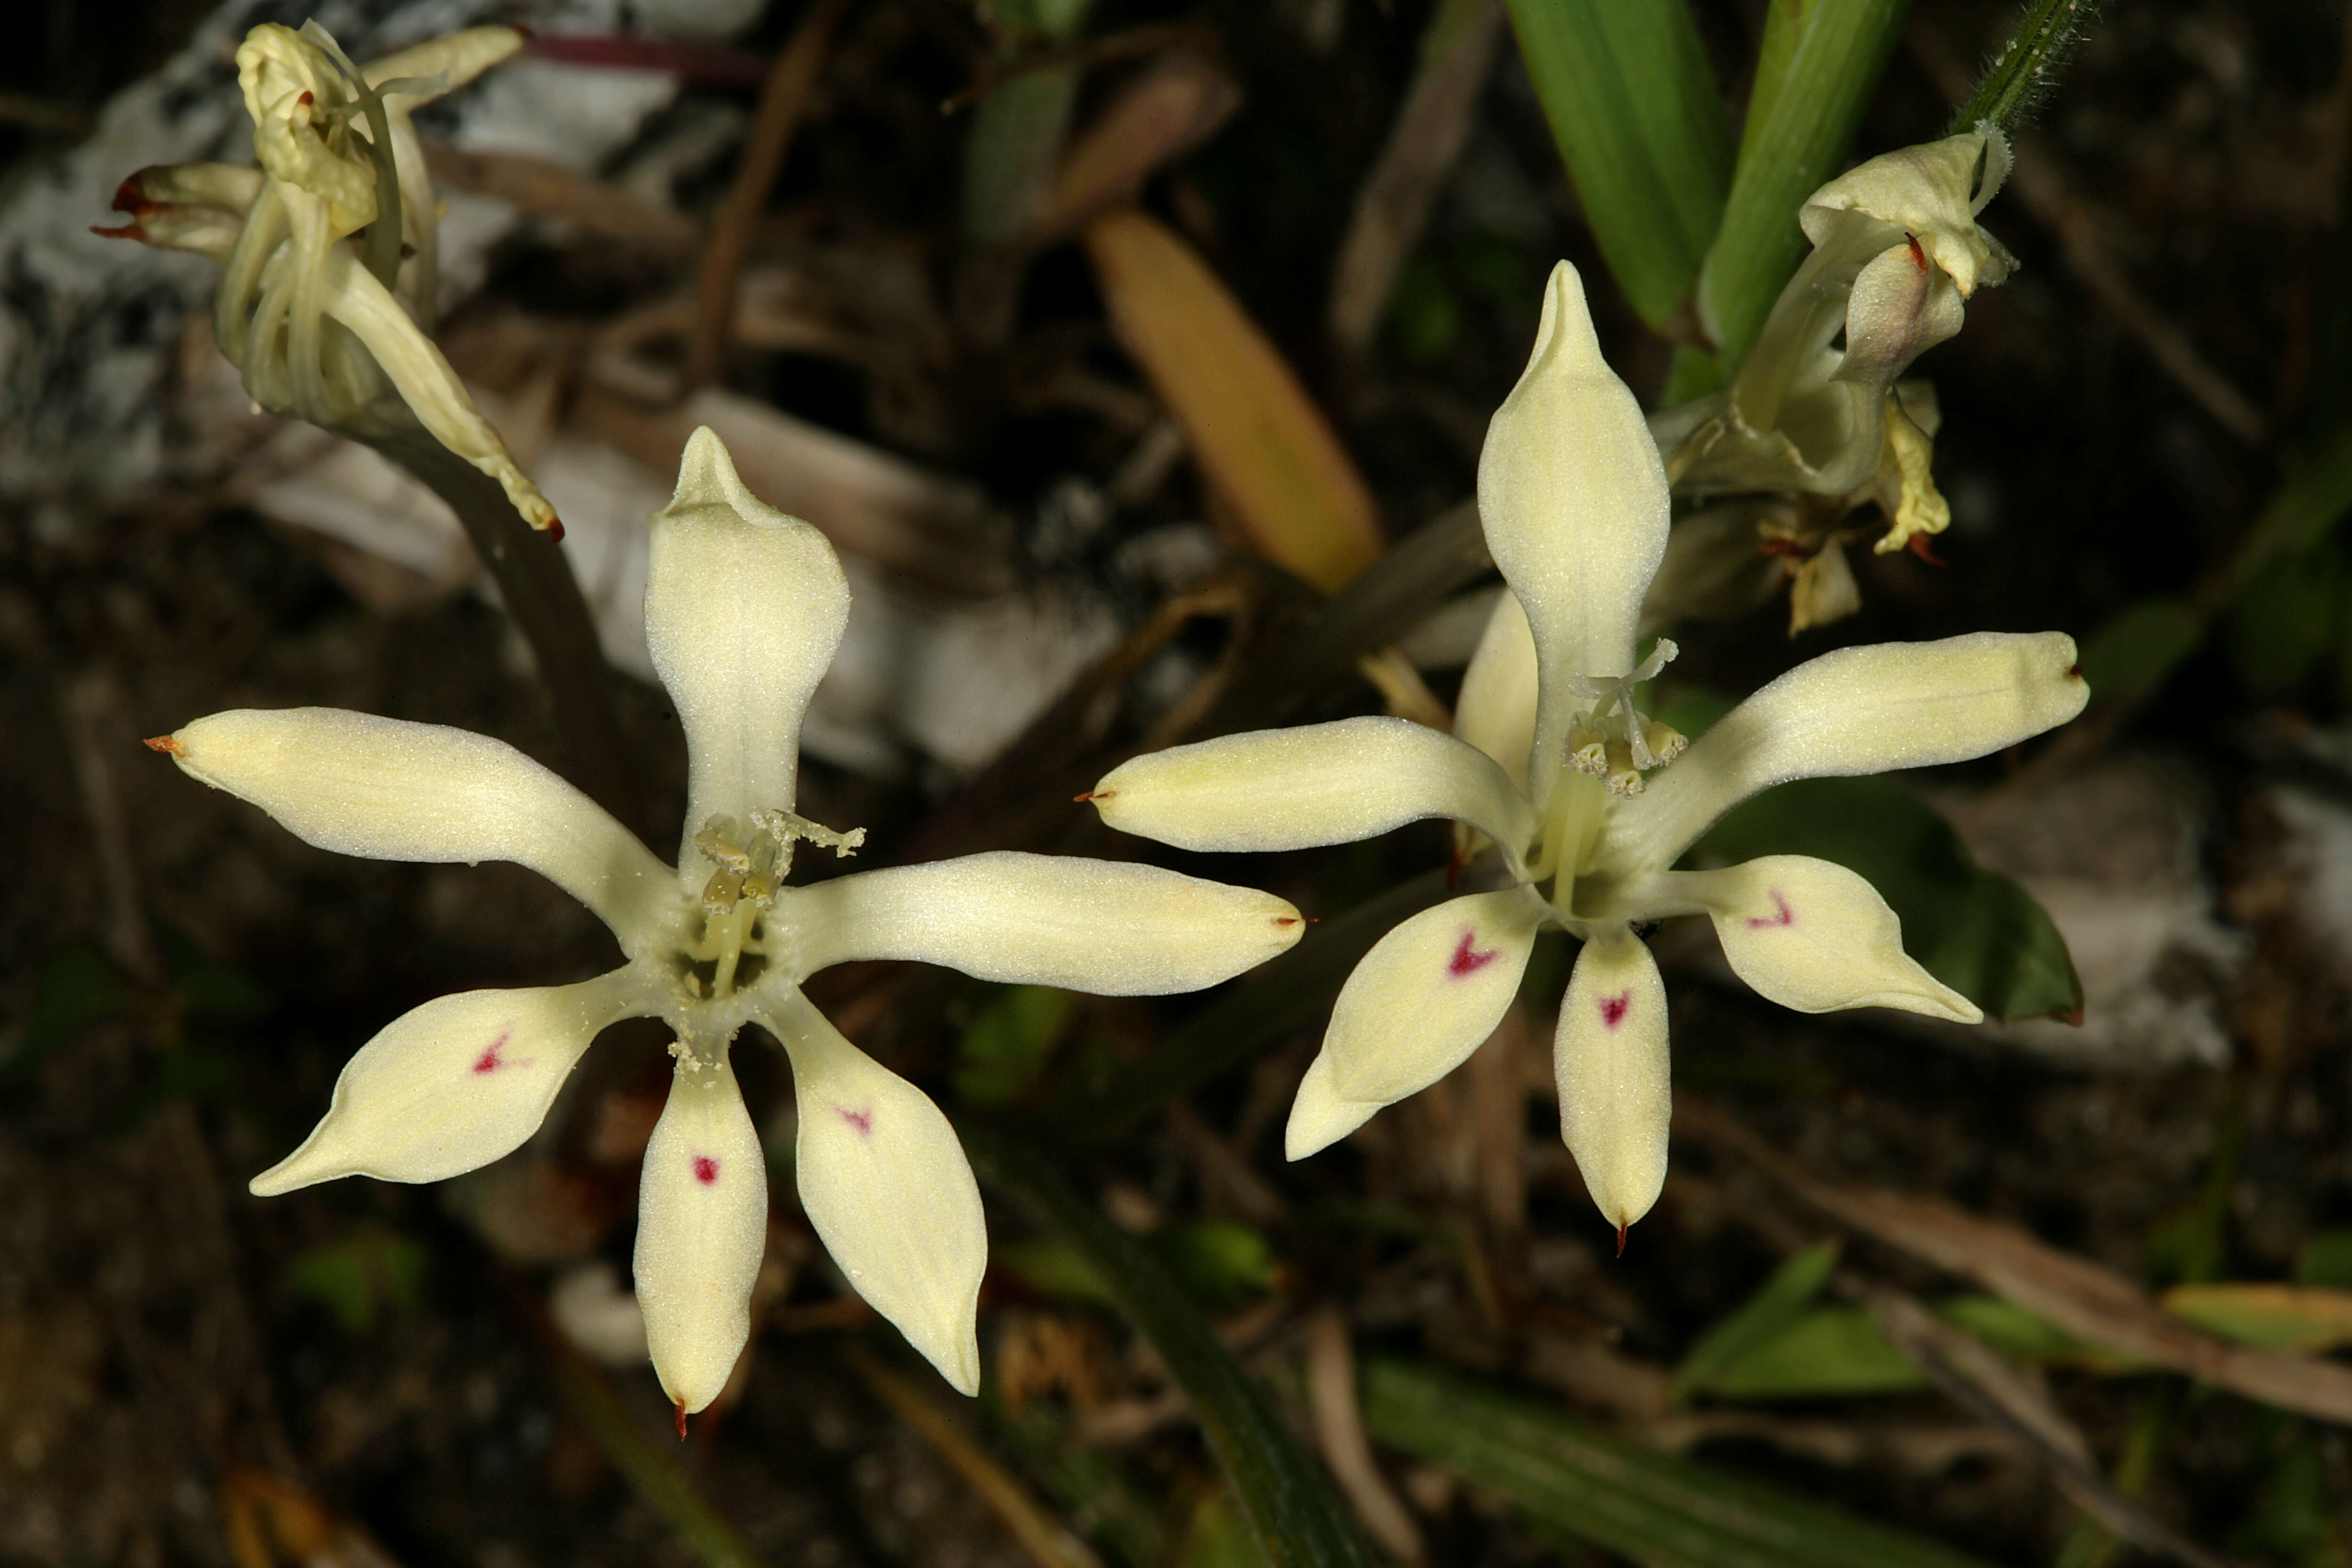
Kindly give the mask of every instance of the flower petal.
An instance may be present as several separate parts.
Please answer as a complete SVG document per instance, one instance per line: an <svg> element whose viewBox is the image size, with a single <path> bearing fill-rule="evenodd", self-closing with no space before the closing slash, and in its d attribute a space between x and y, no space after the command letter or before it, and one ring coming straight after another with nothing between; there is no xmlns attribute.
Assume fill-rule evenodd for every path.
<svg viewBox="0 0 2352 1568"><path fill-rule="evenodd" d="M1455 710L1454 736L1494 759L1514 784L1525 792L1537 710L1539 681L1535 645L1524 608L1507 587L1501 594L1462 680Z"/></svg>
<svg viewBox="0 0 2352 1568"><path fill-rule="evenodd" d="M1318 1054L1304 1076L1296 1095L1286 1129L1286 1158L1294 1161L1319 1152L1357 1129L1387 1105L1388 1101L1349 1100L1335 1087L1332 1058L1327 1052Z"/></svg>
<svg viewBox="0 0 2352 1568"><path fill-rule="evenodd" d="M1555 1040L1555 1067L1563 1135L1603 1216L1621 1229L1642 1217L1654 1203L1664 1181L1671 1096L1666 1003L1663 984L1650 951L1622 924L1599 929L1579 954L1563 1003Z"/></svg>
<svg viewBox="0 0 2352 1568"><path fill-rule="evenodd" d="M1520 886L1453 899L1399 923L1360 960L1339 995L1316 1067L1317 1088L1311 1099L1303 1086L1286 1134L1286 1157L1295 1160L1313 1152L1360 1122L1362 1115L1339 1126L1332 1107L1339 1103L1375 1109L1412 1095L1454 1069L1492 1033L1516 994L1537 932L1549 909L1531 889Z"/></svg>
<svg viewBox="0 0 2352 1568"><path fill-rule="evenodd" d="M719 438L702 426L687 442L674 500L653 519L646 605L647 637L656 669L680 713L689 749L689 801L678 875L690 892L698 891L709 870L690 846L713 816L747 819L753 810L789 810L794 805L799 734L804 710L843 635L850 601L845 577L830 545L816 529L762 503L745 488Z"/></svg>
<svg viewBox="0 0 2352 1568"><path fill-rule="evenodd" d="M1577 270L1563 260L1549 279L1535 347L1521 378L1492 418L1481 456L1476 488L1485 532L1497 565L1527 611L1546 685L1536 723L1535 755L1565 755L1566 727L1575 699L1564 678L1619 676L1631 669L1641 603L1663 554L1668 526L1667 486L1661 460L1636 400L1601 358Z"/></svg>
<svg viewBox="0 0 2352 1568"><path fill-rule="evenodd" d="M257 1196L273 1196L353 1173L402 1183L432 1183L478 1168L515 1150L536 1131L574 1065L602 1028L632 1012L633 974L626 969L568 986L477 991L437 998L412 1010L383 1029L353 1056L338 1079L329 1110L299 1149L248 1184Z"/></svg>
<svg viewBox="0 0 2352 1568"><path fill-rule="evenodd" d="M1450 736L1403 719L1367 717L1213 739L1136 757L1102 778L1090 796L1105 821L1115 828L1192 850L1271 851L1340 843L1371 837L1413 820L1442 816L1467 823L1514 851L1532 837L1535 818L1528 802L1493 759Z"/></svg>
<svg viewBox="0 0 2352 1568"><path fill-rule="evenodd" d="M782 892L803 934L798 974L856 959L898 959L943 964L986 981L1055 986L1103 994L1162 994L1198 989L1232 977L1293 946L1305 927L1297 908L1277 897L1147 866L1013 852L996 852L842 877Z"/></svg>
<svg viewBox="0 0 2352 1568"><path fill-rule="evenodd" d="M962 1394L976 1394L982 1373L976 1335L976 1298L988 1257L984 1218L976 1182L952 1126L926 1095L852 1046L803 999L795 994L759 1015L791 1056L798 1100L797 1173L801 1201L813 1225L852 1286Z"/></svg>
<svg viewBox="0 0 2352 1568"><path fill-rule="evenodd" d="M1978 633L1928 643L1886 644L1837 650L1802 664L1759 690L1693 742L1678 762L1651 776L1644 794L1617 805L1601 841L1604 869L1623 877L1668 867L1717 816L1757 791L1794 778L1863 774L1967 760L2000 750L2073 719L2089 700L2071 637L2050 631L2037 634Z"/></svg>
<svg viewBox="0 0 2352 1568"><path fill-rule="evenodd" d="M1860 215L1885 226L1884 244L1899 244L1911 236L1966 297L1980 285L2000 283L2014 263L1974 220L1998 189L2011 164L2008 142L1999 131L1988 126L1932 142L1899 149L1866 161L1823 185L1810 197L1800 214L1800 224L1817 246L1828 244L1830 234L1856 222L1844 215Z"/></svg>
<svg viewBox="0 0 2352 1568"><path fill-rule="evenodd" d="M464 731L332 709L233 710L194 721L156 746L170 752L185 773L259 806L297 836L316 847L363 858L428 862L511 860L539 872L596 912L629 949L670 899L670 872L602 808L560 776L503 742Z"/></svg>
<svg viewBox="0 0 2352 1568"><path fill-rule="evenodd" d="M1765 997L1798 1011L1814 1013L1872 1005L1893 1007L1969 1024L1981 1021L1981 1011L1966 997L1937 981L1904 951L1899 919L1867 880L1846 867L1805 856L1769 856L1717 870L1666 873L1657 879L1660 890L1677 901L1685 897L1711 915L1727 962L1742 980Z"/></svg>
<svg viewBox="0 0 2352 1568"><path fill-rule="evenodd" d="M664 1391L688 1415L706 1407L723 1390L749 1338L751 1294L765 1247L769 1183L763 1152L730 1067L688 1056L678 1062L670 1094L645 1153L633 1270L652 1362Z"/></svg>

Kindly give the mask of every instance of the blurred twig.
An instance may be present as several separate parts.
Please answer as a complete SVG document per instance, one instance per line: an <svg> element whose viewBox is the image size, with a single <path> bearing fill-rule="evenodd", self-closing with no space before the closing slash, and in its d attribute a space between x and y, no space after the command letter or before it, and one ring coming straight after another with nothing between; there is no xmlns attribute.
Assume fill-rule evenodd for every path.
<svg viewBox="0 0 2352 1568"><path fill-rule="evenodd" d="M1419 241L1431 207L1467 139L1502 30L1503 0L1443 0L1424 33L1416 73L1381 154L1358 191L1354 209L1334 266L1327 324L1343 354L1359 355L1368 349L1384 315L1398 275Z"/></svg>
<svg viewBox="0 0 2352 1568"><path fill-rule="evenodd" d="M845 1360L868 1388L966 1481L1013 1536L1037 1568L1102 1568L1099 1557L1031 1496L1026 1488L975 1442L940 1405L912 1381L884 1366L878 1359L854 1344L845 1347Z"/></svg>
<svg viewBox="0 0 2352 1568"><path fill-rule="evenodd" d="M715 377L727 349L738 280L760 218L766 206L794 131L803 115L845 0L814 0L767 74L734 179L710 229L697 291L697 317L688 351L684 388L689 391Z"/></svg>

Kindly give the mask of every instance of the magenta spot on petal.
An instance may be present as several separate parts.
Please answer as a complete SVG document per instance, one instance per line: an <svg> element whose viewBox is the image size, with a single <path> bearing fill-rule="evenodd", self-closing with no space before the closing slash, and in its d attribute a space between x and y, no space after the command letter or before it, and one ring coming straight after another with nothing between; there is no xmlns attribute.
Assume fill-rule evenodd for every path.
<svg viewBox="0 0 2352 1568"><path fill-rule="evenodd" d="M864 1110L851 1110L845 1108L836 1108L838 1115L862 1136L871 1136L874 1113L870 1107Z"/></svg>
<svg viewBox="0 0 2352 1568"><path fill-rule="evenodd" d="M1474 952L1475 931L1465 928L1448 963L1448 973L1456 978L1469 975L1486 966L1500 955L1500 947Z"/></svg>
<svg viewBox="0 0 2352 1568"><path fill-rule="evenodd" d="M1794 910L1779 889L1773 889L1769 892L1777 910L1776 916L1751 918L1745 922L1749 929L1758 930L1792 926L1794 920Z"/></svg>
<svg viewBox="0 0 2352 1568"><path fill-rule="evenodd" d="M510 1037L512 1031L510 1026L500 1032L498 1036L475 1061L471 1070L478 1075L490 1073L506 1065L499 1056L499 1051Z"/></svg>
<svg viewBox="0 0 2352 1568"><path fill-rule="evenodd" d="M1600 1003L1601 1015L1605 1026L1613 1029L1622 1023L1631 1006L1632 995L1629 990L1612 997L1602 998Z"/></svg>
<svg viewBox="0 0 2352 1568"><path fill-rule="evenodd" d="M693 1173L699 1184L706 1185L715 1184L719 1173L719 1162L714 1158L705 1155L697 1155L692 1162Z"/></svg>

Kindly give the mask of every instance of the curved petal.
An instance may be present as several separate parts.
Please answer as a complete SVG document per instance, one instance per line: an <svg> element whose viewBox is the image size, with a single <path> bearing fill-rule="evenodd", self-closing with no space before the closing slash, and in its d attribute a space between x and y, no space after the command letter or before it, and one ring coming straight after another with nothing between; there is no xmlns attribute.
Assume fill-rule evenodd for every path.
<svg viewBox="0 0 2352 1568"><path fill-rule="evenodd" d="M1590 1193L1604 1217L1622 1230L1646 1214L1659 1194L1665 1169L1671 1095L1666 1003L1663 983L1650 951L1622 924L1599 929L1579 954L1562 1005L1555 1042L1555 1066L1563 1137L1584 1176Z"/></svg>
<svg viewBox="0 0 2352 1568"><path fill-rule="evenodd" d="M1526 790L1538 701L1538 672L1535 645L1524 608L1507 587L1501 594L1462 680L1456 706L1454 735L1493 759L1523 794Z"/></svg>
<svg viewBox="0 0 2352 1568"><path fill-rule="evenodd" d="M680 1058L670 1092L643 1158L638 1229L632 1265L651 1359L662 1386L685 1415L702 1410L723 1390L749 1338L751 1293L765 1249L768 1180L763 1152L730 1067L688 1056Z"/></svg>
<svg viewBox="0 0 2352 1568"><path fill-rule="evenodd" d="M306 843L362 858L426 862L514 861L541 873L596 913L630 950L671 900L670 874L629 832L575 787L508 744L469 731L333 709L232 710L197 720L152 746L168 752L188 775L258 805Z"/></svg>
<svg viewBox="0 0 2352 1568"><path fill-rule="evenodd" d="M1295 1098L1285 1132L1286 1158L1295 1161L1319 1152L1357 1129L1387 1105L1388 1101L1350 1100L1340 1094L1334 1083L1333 1059L1328 1052L1319 1053L1305 1073Z"/></svg>
<svg viewBox="0 0 2352 1568"><path fill-rule="evenodd" d="M1605 868L1628 877L1670 865L1719 815L1762 788L1801 777L1856 775L1967 760L1997 751L2073 719L2089 700L2071 637L2049 634L1979 633L1928 643L1886 644L1837 650L1807 662L1764 687L1699 737L1675 763L1652 775L1643 794L1617 805L1603 836Z"/></svg>
<svg viewBox="0 0 2352 1568"><path fill-rule="evenodd" d="M1402 719L1367 717L1223 737L1136 757L1102 778L1089 796L1109 826L1191 850L1272 851L1348 842L1371 837L1416 819L1443 816L1466 822L1515 852L1532 837L1535 818L1528 800L1490 757L1446 734Z"/></svg>
<svg viewBox="0 0 2352 1568"><path fill-rule="evenodd" d="M800 931L799 973L856 959L899 959L942 964L982 979L1121 995L1173 994L1217 984L1288 949L1305 929L1297 908L1277 897L1147 866L1013 852L997 852L845 876L780 893Z"/></svg>
<svg viewBox="0 0 2352 1568"><path fill-rule="evenodd" d="M1731 969L1756 992L1795 1011L1815 1013L1876 1005L1965 1023L1981 1022L1981 1011L1965 996L1937 981L1903 950L1899 919L1867 880L1844 866L1805 856L1769 856L1717 870L1665 873L1656 880L1660 892L1677 904L1686 900L1710 914Z"/></svg>
<svg viewBox="0 0 2352 1568"><path fill-rule="evenodd" d="M976 1182L952 1126L925 1094L851 1045L796 994L758 1016L790 1054L798 1098L797 1175L801 1201L813 1225L850 1282L960 1393L976 1394L982 1373L976 1334L976 1298L988 1258L984 1218Z"/></svg>
<svg viewBox="0 0 2352 1568"><path fill-rule="evenodd" d="M1339 1126L1333 1109L1338 1103L1376 1109L1411 1095L1453 1070L1492 1033L1513 1000L1548 906L1531 889L1522 886L1454 899L1413 916L1394 928L1360 961L1337 998L1322 1049L1295 1106L1286 1137L1286 1158L1304 1158L1360 1123L1363 1115Z"/></svg>
<svg viewBox="0 0 2352 1568"><path fill-rule="evenodd" d="M844 633L850 602L846 580L830 544L816 529L761 502L744 487L721 440L706 426L698 428L686 446L674 500L653 519L646 599L646 629L653 663L687 730L689 755L689 799L679 866L681 884L697 893L709 874L691 843L714 816L745 820L755 810L790 810L794 804L799 736L804 710Z"/></svg>
<svg viewBox="0 0 2352 1568"><path fill-rule="evenodd" d="M341 1073L326 1114L297 1151L248 1184L256 1196L275 1196L321 1182L358 1173L406 1184L440 1181L485 1165L515 1150L537 1130L572 1068L602 1028L633 1011L633 973L625 968L580 984L558 987L473 991L428 1001L388 1025L356 1053Z"/></svg>
<svg viewBox="0 0 2352 1568"><path fill-rule="evenodd" d="M1546 682L1536 721L1535 755L1562 755L1574 695L1564 678L1620 676L1631 669L1640 607L1663 553L1668 528L1668 489L1661 459L1636 400L1601 358L1576 269L1563 260L1550 274L1534 351L1519 381L1494 416L1482 450L1476 489L1485 533L1498 567L1525 608ZM1539 777L1534 793L1539 805L1549 783Z"/></svg>

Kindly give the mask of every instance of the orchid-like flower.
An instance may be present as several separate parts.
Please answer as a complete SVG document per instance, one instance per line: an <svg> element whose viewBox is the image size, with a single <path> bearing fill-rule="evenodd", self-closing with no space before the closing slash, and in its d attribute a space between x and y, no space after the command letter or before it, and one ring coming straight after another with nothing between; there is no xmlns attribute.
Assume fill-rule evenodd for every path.
<svg viewBox="0 0 2352 1568"><path fill-rule="evenodd" d="M1932 389L1897 381L1919 353L1959 331L1966 301L1979 286L2001 283L2016 261L1975 219L2005 180L2011 156L2003 135L1991 125L1872 159L1821 187L1802 206L1798 219L1814 247L1780 295L1758 340L1727 390L1662 412L1651 421L1675 493L1694 497L1780 491L1791 497L1774 528L1740 542L1792 563L1792 632L1847 615L1860 603L1838 539L1845 512L1875 500L1888 521L1876 550L1925 549L1925 540L1949 525L1949 509L1929 475L1936 420ZM1685 574L1672 563L1666 583L1678 584Z"/></svg>
<svg viewBox="0 0 2352 1568"><path fill-rule="evenodd" d="M558 526L552 508L520 469L425 330L436 312L437 205L410 116L412 108L465 84L521 47L522 35L509 26L477 27L407 48L362 68L353 65L321 26L310 21L299 32L276 23L253 27L236 53L240 83L255 128L256 166L205 163L148 167L125 179L113 202L131 221L97 233L205 255L226 268L215 303L215 337L257 405L373 445L421 424L435 440L499 482L520 514L536 529Z"/></svg>
<svg viewBox="0 0 2352 1568"><path fill-rule="evenodd" d="M192 776L260 806L306 842L349 855L436 863L510 859L537 870L595 911L618 939L625 962L608 973L570 985L470 992L429 1002L383 1028L344 1068L325 1117L295 1152L250 1184L265 1197L353 1173L413 1184L445 1179L499 1159L528 1139L596 1033L624 1016L659 1016L675 1031L676 1079L644 1160L635 1275L655 1368L683 1418L719 1394L747 1340L749 1302L766 1234L767 1164L730 1065L730 1042L751 1023L782 1042L797 1089L797 1183L809 1218L851 1284L964 1393L979 1384L974 1303L987 1256L981 1200L955 1132L926 1095L850 1045L803 997L802 981L827 965L870 958L941 963L983 979L1130 994L1185 992L1231 977L1292 944L1302 925L1286 901L1150 867L998 852L787 886L796 841L847 854L864 835L830 831L794 814L798 734L806 705L843 633L850 598L840 565L821 533L751 496L717 437L703 428L688 444L674 502L654 519L646 615L655 666L685 725L690 754L688 819L675 871L562 779L499 742L453 729L324 709L218 712L150 742Z"/></svg>
<svg viewBox="0 0 2352 1568"><path fill-rule="evenodd" d="M1639 690L1675 653L1663 638L1637 658L1636 618L1668 532L1666 479L1634 399L1601 360L1576 271L1562 262L1552 274L1531 361L1489 426L1477 493L1486 540L1508 587L1465 678L1454 736L1397 719L1368 718L1222 738L1133 759L1100 780L1091 799L1112 826L1192 850L1274 850L1362 839L1422 817L1452 817L1494 842L1507 885L1455 897L1399 924L1364 957L1343 987L1287 1121L1287 1155L1311 1154L1452 1069L1488 1037L1514 999L1538 930L1559 926L1583 942L1559 1014L1554 1054L1564 1136L1601 1212L1622 1232L1655 1201L1664 1173L1669 1095L1666 1000L1656 964L1633 928L1669 916L1706 913L1736 973L1762 995L1803 1012L1882 1005L1973 1023L1979 1010L1904 952L1897 917L1861 876L1823 859L1778 855L1717 870L1675 870L1675 863L1715 818L1756 791L1798 777L1864 773L1976 758L2067 721L2087 699L2064 634L1986 635L1837 650L1772 681L1692 743L1642 711Z"/></svg>

